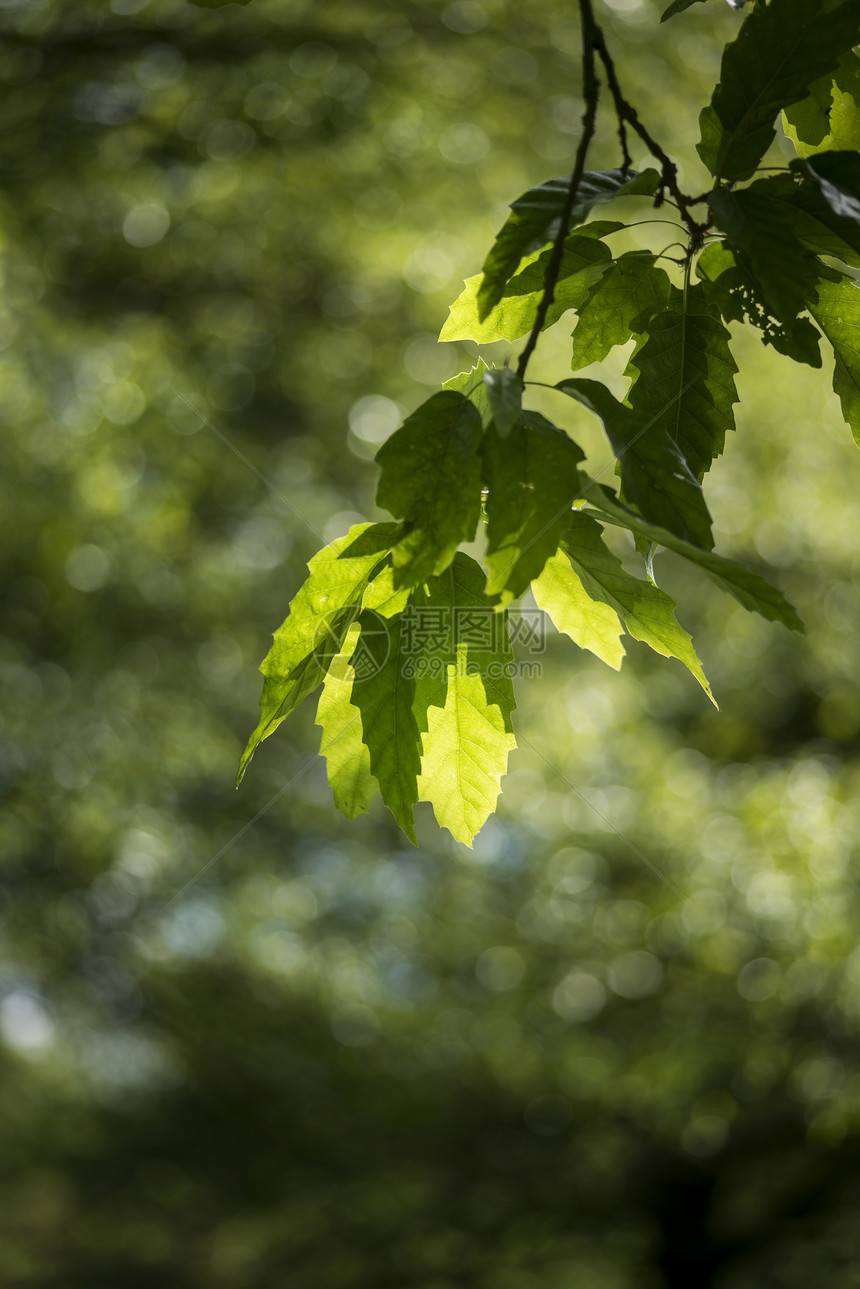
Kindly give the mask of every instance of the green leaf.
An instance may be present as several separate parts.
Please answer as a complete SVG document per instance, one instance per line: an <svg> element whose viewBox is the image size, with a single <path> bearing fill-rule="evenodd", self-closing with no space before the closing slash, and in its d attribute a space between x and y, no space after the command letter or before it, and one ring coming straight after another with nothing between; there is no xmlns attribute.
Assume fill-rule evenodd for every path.
<svg viewBox="0 0 860 1289"><path fill-rule="evenodd" d="M414 585L448 566L458 545L473 538L480 513L480 464L478 448L483 431L481 417L473 404L459 393L450 390L437 393L416 410L381 448L375 459L382 469L376 504L407 521L408 529L392 549L398 585Z"/></svg>
<svg viewBox="0 0 860 1289"><path fill-rule="evenodd" d="M854 220L836 214L825 199L820 187L810 178L804 161L791 162L792 175L771 176L766 182L771 200L779 202L792 223L796 235L806 247L816 252L844 260L848 264L860 267L860 228Z"/></svg>
<svg viewBox="0 0 860 1289"><path fill-rule="evenodd" d="M705 0L674 0L663 13L661 17L661 23L682 12L689 8L695 3L701 3Z"/></svg>
<svg viewBox="0 0 860 1289"><path fill-rule="evenodd" d="M638 510L653 523L664 526L684 539L709 548L713 545L710 519L699 482L692 473L679 447L669 435L665 418L681 392L674 383L660 410L663 416L648 418L622 404L600 383L578 377L560 382L556 388L579 402L600 417L613 450L617 457L625 495Z"/></svg>
<svg viewBox="0 0 860 1289"><path fill-rule="evenodd" d="M484 378L489 402L496 430L501 438L506 438L521 416L523 386L522 379L512 370L504 367L488 371Z"/></svg>
<svg viewBox="0 0 860 1289"><path fill-rule="evenodd" d="M708 244L697 260L696 271L702 281L707 300L715 307L725 322L747 320L762 331L762 343L771 345L779 352L815 368L820 368L819 334L806 317L800 317L785 325L773 317L761 295L759 284L726 243L714 241Z"/></svg>
<svg viewBox="0 0 860 1289"><path fill-rule="evenodd" d="M833 74L821 78L811 84L808 97L783 111L783 124L786 135L792 141L799 156L805 157L812 153L828 150L860 150L860 58L849 49L842 55Z"/></svg>
<svg viewBox="0 0 860 1289"><path fill-rule="evenodd" d="M605 601L593 599L586 591L566 552L560 549L548 560L539 576L532 581L532 593L539 608L548 614L558 631L568 635L579 647L590 651L616 670L620 669L625 651L620 639L622 630L618 615Z"/></svg>
<svg viewBox="0 0 860 1289"><path fill-rule="evenodd" d="M525 411L506 440L489 430L483 442L484 479L490 491L486 501L488 542L485 558L488 571L487 593L506 603L523 592L556 549L568 515L581 486L578 464L584 459L581 449L564 433L538 413Z"/></svg>
<svg viewBox="0 0 860 1289"><path fill-rule="evenodd" d="M852 279L843 276L835 280L819 280L808 301L810 313L833 348L835 357L833 387L840 400L844 419L851 429L856 443L860 446L860 290Z"/></svg>
<svg viewBox="0 0 860 1289"><path fill-rule="evenodd" d="M574 511L563 547L587 595L593 600L605 604L617 614L627 632L663 656L677 658L693 675L716 706L714 698L688 633L678 624L674 614L675 604L667 594L649 582L638 579L629 574L605 544L600 526L592 516Z"/></svg>
<svg viewBox="0 0 860 1289"><path fill-rule="evenodd" d="M809 157L806 161L806 170L819 187L826 203L836 215L860 225L860 156L852 152L838 152L832 151Z"/></svg>
<svg viewBox="0 0 860 1289"><path fill-rule="evenodd" d="M367 811L378 786L371 771L369 751L363 740L361 713L350 701L355 673L349 663L359 638L360 626L354 622L345 636L342 649L333 662L324 682L318 705L316 722L322 729L320 752L327 760L327 776L332 788L336 807L351 819Z"/></svg>
<svg viewBox="0 0 860 1289"><path fill-rule="evenodd" d="M770 199L767 179L741 191L720 190L711 195L709 206L717 226L722 229L747 273L758 285L760 294L774 316L789 327L804 307L805 296L815 277L815 261L796 235L790 215L778 202Z"/></svg>
<svg viewBox="0 0 860 1289"><path fill-rule="evenodd" d="M460 552L448 570L428 583L424 603L415 607L432 619L416 682L416 706L422 731L420 798L431 802L439 824L448 828L454 838L468 846L494 809L510 751L517 746L510 719L515 703L511 673L513 658L504 615L495 613L484 591L484 576L477 563Z"/></svg>
<svg viewBox="0 0 860 1289"><path fill-rule="evenodd" d="M710 103L700 115L701 140L697 151L712 175L727 182L750 178L775 137L774 122L780 110L806 98L811 82L833 72L842 54L856 42L860 21L860 0L772 0L766 5L756 5L743 24L736 40L727 46L722 57L721 78Z"/></svg>
<svg viewBox="0 0 860 1289"><path fill-rule="evenodd" d="M724 449L726 432L734 428L733 406L738 400L734 377L738 369L729 350L730 335L722 324L707 312L668 310L652 319L631 357L626 372L633 380L626 400L638 416L650 426L649 435L659 428L676 445L693 475L700 480Z"/></svg>
<svg viewBox="0 0 860 1289"><path fill-rule="evenodd" d="M720 588L730 594L749 611L756 612L767 620L780 622L791 630L803 633L804 627L794 608L779 591L757 574L740 564L681 540L674 533L648 522L618 501L611 491L589 479L583 492L585 500L599 512L602 519L639 535L655 545L664 546L702 568Z"/></svg>
<svg viewBox="0 0 860 1289"><path fill-rule="evenodd" d="M366 609L358 619L360 634L350 662L355 674L350 702L359 709L363 742L368 750L370 769L379 786L383 800L410 841L417 845L414 828L413 807L418 798L417 782L420 769L420 748L419 731L414 710L415 682L408 665L410 658L404 630L405 612L386 620Z"/></svg>
<svg viewBox="0 0 860 1289"><path fill-rule="evenodd" d="M506 284L523 258L556 239L567 199L571 176L563 176L530 190L511 204L511 214L498 234L483 266L481 283L477 296L479 318L482 322L503 297ZM617 170L583 173L569 221L570 229L582 222L594 205L604 203L622 195L647 195L654 192L659 182L658 172L649 169L639 174Z"/></svg>
<svg viewBox="0 0 860 1289"><path fill-rule="evenodd" d="M491 423L492 417L487 391L484 381L484 376L489 369L486 363L479 358L475 367L466 372L460 373L443 383L442 390L450 390L461 394L469 399L478 411L485 428Z"/></svg>
<svg viewBox="0 0 860 1289"><path fill-rule="evenodd" d="M399 531L396 524L357 524L346 534L317 553L308 563L310 575L291 602L287 619L274 635L273 645L260 667L264 677L260 720L241 758L237 782L241 780L257 746L322 682L334 657L339 653L348 630L357 613L362 595L375 569L382 563Z"/></svg>
<svg viewBox="0 0 860 1289"><path fill-rule="evenodd" d="M482 344L504 339L510 341L528 333L534 324L544 287L546 268L551 254L550 250L534 253L521 270L507 283L503 297L482 321L479 315L477 298L482 279L479 274L466 281L464 291L450 307L449 316L440 334L440 341L472 340ZM586 299L589 289L611 263L610 249L596 236L579 229L567 239L553 302L547 313L543 329L552 325L569 309L579 307ZM621 225L605 223L585 226L615 232Z"/></svg>
<svg viewBox="0 0 860 1289"><path fill-rule="evenodd" d="M655 266L656 256L647 252L635 251L622 254L592 286L585 302L579 309L579 318L573 336L573 352L572 369L576 370L604 359L615 345L624 345L633 333L642 330L653 315L667 307L671 285L667 273Z"/></svg>

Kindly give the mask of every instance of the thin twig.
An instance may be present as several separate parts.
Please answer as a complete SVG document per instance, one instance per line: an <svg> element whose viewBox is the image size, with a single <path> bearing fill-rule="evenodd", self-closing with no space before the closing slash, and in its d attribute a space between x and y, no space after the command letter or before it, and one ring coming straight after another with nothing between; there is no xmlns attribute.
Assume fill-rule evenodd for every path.
<svg viewBox="0 0 860 1289"><path fill-rule="evenodd" d="M564 254L564 245L584 170L588 149L594 134L599 94L599 83L596 76L594 52L594 23L589 0L580 0L583 60L583 90L586 107L583 116L583 132L578 145L572 174L560 220L559 228L545 274L543 290L534 323L525 346L518 360L517 375L522 380L544 324L549 309L553 301Z"/></svg>

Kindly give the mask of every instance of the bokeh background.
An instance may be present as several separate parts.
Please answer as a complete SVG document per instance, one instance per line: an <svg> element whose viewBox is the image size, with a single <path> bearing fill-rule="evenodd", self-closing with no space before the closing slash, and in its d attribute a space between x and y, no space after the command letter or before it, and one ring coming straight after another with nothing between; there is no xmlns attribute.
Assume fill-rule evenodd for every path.
<svg viewBox="0 0 860 1289"><path fill-rule="evenodd" d="M2 510L2 964L0 968L0 1283L17 1287L205 1289L638 1289L857 1286L860 1251L860 897L856 875L860 775L856 507L860 462L823 372L800 369L742 335L739 429L712 474L718 550L747 559L786 590L809 626L803 638L754 618L663 554L658 572L695 639L722 710L714 712L688 673L633 643L620 675L558 637L549 641L542 679L520 684L517 751L498 810L471 851L452 842L421 805L414 851L380 805L352 824L333 811L310 702L261 750L239 793L232 787L238 755L256 719L260 661L314 550L374 511L375 447L443 379L475 362L469 346L436 346L447 305L479 265L510 199L569 168L579 124L578 28L574 0L260 0L211 12L177 0L2 0L0 131ZM628 93L654 132L683 158L686 187L705 186L693 154L697 116L739 17L715 0L660 26L653 0L599 3ZM564 375L570 326L548 335L532 374ZM617 164L611 121L598 139L593 164ZM674 233L654 225L634 234L659 249Z"/></svg>

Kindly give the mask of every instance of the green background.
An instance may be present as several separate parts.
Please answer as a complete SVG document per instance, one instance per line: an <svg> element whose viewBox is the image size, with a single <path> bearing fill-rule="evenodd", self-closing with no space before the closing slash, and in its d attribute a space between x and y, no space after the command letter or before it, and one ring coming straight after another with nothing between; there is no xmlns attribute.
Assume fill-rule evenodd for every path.
<svg viewBox="0 0 860 1289"><path fill-rule="evenodd" d="M365 0L265 0L208 11L177 0L7 1L1 8L0 203L5 284L0 310L2 653L0 1064L0 1282L10 1286L309 1289L595 1289L857 1285L860 1244L860 953L858 949L857 456L824 372L800 369L743 335L738 430L711 476L717 550L749 560L786 590L808 625L802 638L754 618L663 554L657 572L694 637L722 710L716 712L684 669L631 642L620 675L554 636L540 678L519 683L516 751L497 811L470 851L452 842L420 805L414 851L379 804L353 824L334 812L310 702L261 749L239 793L232 787L239 753L255 722L260 661L314 550L375 511L376 445L444 379L475 361L469 346L436 346L447 305L479 266L510 199L570 167L580 116L576 7L567 0L395 3ZM687 191L707 186L693 155L697 118L740 17L714 0L661 25L652 0L614 0L599 7L628 95L681 166ZM530 375L560 380L570 359L567 322L544 339ZM568 421L598 469L608 456L575 408ZM613 124L607 115L591 165L617 164ZM663 248L673 231L654 227L641 243Z"/></svg>

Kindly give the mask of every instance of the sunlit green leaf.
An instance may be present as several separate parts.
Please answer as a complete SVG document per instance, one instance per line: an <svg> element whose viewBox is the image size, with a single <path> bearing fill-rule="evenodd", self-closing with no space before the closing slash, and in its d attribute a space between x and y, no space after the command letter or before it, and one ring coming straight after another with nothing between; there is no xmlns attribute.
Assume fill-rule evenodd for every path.
<svg viewBox="0 0 860 1289"><path fill-rule="evenodd" d="M720 83L700 117L701 138L698 153L713 175L728 182L749 178L775 137L774 121L781 110L806 98L811 83L833 72L842 54L856 42L860 24L860 0L771 0L768 5L757 4L746 19L735 41L726 47L722 59Z"/></svg>
<svg viewBox="0 0 860 1289"><path fill-rule="evenodd" d="M324 681L318 704L316 722L322 729L320 752L326 759L328 779L332 789L336 807L350 819L366 812L379 787L371 771L369 750L364 742L360 710L350 701L355 673L349 662L358 641L360 630L359 623L353 623L345 636L342 649L334 660Z"/></svg>
<svg viewBox="0 0 860 1289"><path fill-rule="evenodd" d="M416 709L422 732L420 798L431 802L438 822L449 830L455 839L469 845L495 807L510 751L516 747L510 716L515 706L511 669L513 658L504 615L495 613L485 593L483 572L473 559L459 552L446 572L428 583L422 611L430 614L435 634L426 642L416 685Z"/></svg>
<svg viewBox="0 0 860 1289"><path fill-rule="evenodd" d="M459 393L468 398L476 408L485 427L489 424L492 418L484 377L489 369L486 363L480 357L475 366L468 371L460 373L443 383L442 388Z"/></svg>
<svg viewBox="0 0 860 1289"><path fill-rule="evenodd" d="M485 559L488 571L487 592L504 603L521 594L555 551L569 511L581 487L578 465L584 454L568 436L536 412L524 412L505 441L491 430L483 441L484 479L490 491L486 501L488 542Z"/></svg>
<svg viewBox="0 0 860 1289"><path fill-rule="evenodd" d="M482 281L477 294L479 320L483 321L503 297L506 284L524 257L554 241L558 234L570 184L570 175L548 182L529 191L512 203L511 214L498 234L482 268ZM587 172L582 176L568 226L572 228L584 220L593 206L610 201L618 196L648 195L654 192L659 181L659 175L654 169L640 173L612 170Z"/></svg>
<svg viewBox="0 0 860 1289"><path fill-rule="evenodd" d="M642 330L652 316L667 306L671 285L667 274L656 265L656 256L647 252L635 251L621 255L591 287L587 299L579 309L579 317L573 336L572 370L576 370L604 359L614 346L623 345L634 333Z"/></svg>
<svg viewBox="0 0 860 1289"><path fill-rule="evenodd" d="M264 677L260 720L241 758L238 777L240 781L256 748L322 681L333 659L339 653L348 630L357 612L363 592L375 569L382 563L399 530L397 524L357 524L345 535L318 552L308 563L310 575L291 602L287 619L274 635L274 643L260 667Z"/></svg>
<svg viewBox="0 0 860 1289"><path fill-rule="evenodd" d="M835 357L833 387L840 400L843 415L860 447L860 289L852 279L843 276L835 280L819 280L808 301L811 314L833 348Z"/></svg>
<svg viewBox="0 0 860 1289"><path fill-rule="evenodd" d="M603 600L595 600L586 591L565 550L559 549L546 563L541 573L532 581L531 588L537 606L547 613L558 631L568 635L579 647L590 651L617 671L626 653L620 639L622 630L617 612Z"/></svg>
<svg viewBox="0 0 860 1289"><path fill-rule="evenodd" d="M860 150L860 58L850 49L841 57L833 73L812 83L808 97L787 108L783 113L784 130L801 157L826 150Z"/></svg>
<svg viewBox="0 0 860 1289"><path fill-rule="evenodd" d="M415 585L434 573L442 571L450 562L458 545L474 536L480 510L480 465L478 450L483 428L480 415L473 404L461 394L451 390L437 393L418 408L379 450L376 459L382 470L376 504L406 521L408 529L393 547L393 559L399 585Z"/></svg>

